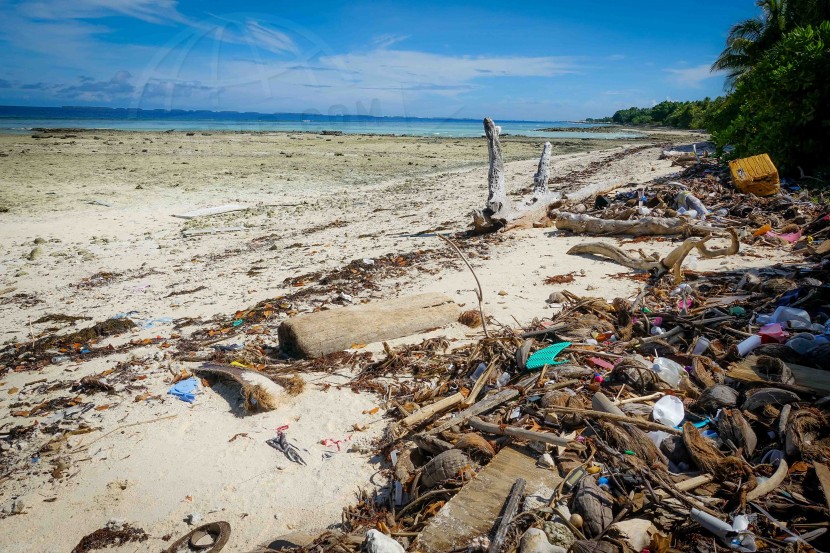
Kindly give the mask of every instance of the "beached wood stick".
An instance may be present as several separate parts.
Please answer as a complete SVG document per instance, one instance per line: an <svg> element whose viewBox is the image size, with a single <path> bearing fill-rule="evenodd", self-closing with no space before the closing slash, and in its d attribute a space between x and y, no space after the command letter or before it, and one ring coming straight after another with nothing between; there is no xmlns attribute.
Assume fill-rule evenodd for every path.
<svg viewBox="0 0 830 553"><path fill-rule="evenodd" d="M623 234L636 236L657 235L681 235L706 236L713 232L713 228L692 224L681 218L646 217L634 220L603 219L585 214L578 214L567 212L553 212L551 217L555 220L557 229L581 233L603 235L619 235Z"/></svg>
<svg viewBox="0 0 830 553"><path fill-rule="evenodd" d="M603 182L601 183L592 183L584 186L571 193L567 193L563 196L568 202L577 203L594 196L610 192L626 184L622 182Z"/></svg>
<svg viewBox="0 0 830 553"><path fill-rule="evenodd" d="M574 414L589 418L595 418L617 422L624 422L643 429L663 431L675 435L682 435L682 431L656 422L646 421L624 415L624 416L587 409L555 406L551 406L544 409L550 411L554 411L558 413Z"/></svg>
<svg viewBox="0 0 830 553"><path fill-rule="evenodd" d="M464 395L459 392L424 407L403 419L400 424L408 428L412 428L420 424L438 414L448 410L464 400Z"/></svg>
<svg viewBox="0 0 830 553"><path fill-rule="evenodd" d="M518 510L520 501L524 493L526 482L523 478L517 478L513 485L501 517L493 539L487 553L500 553L504 544L504 542L512 520Z"/></svg>
<svg viewBox="0 0 830 553"><path fill-rule="evenodd" d="M502 426L495 424L487 423L476 417L470 417L469 422L470 426L482 432L493 434L508 436L527 441L537 441L556 445L567 446L574 442L574 440L560 437L553 434L539 432L508 426Z"/></svg>
<svg viewBox="0 0 830 553"><path fill-rule="evenodd" d="M550 142L545 142L536 173L534 177L534 190L533 194L534 198L542 197L549 193L548 186L550 171L550 161L552 146Z"/></svg>
<svg viewBox="0 0 830 553"><path fill-rule="evenodd" d="M571 248L567 253L572 255L589 254L606 257L624 266L638 270L646 271L657 270L659 276L669 271L673 271L675 284L679 283L682 279L682 263L692 250L697 249L703 258L713 258L736 254L739 250L739 239L735 229L728 229L731 240L730 245L724 248L714 249L707 248L706 243L712 238L711 234L703 238L689 238L659 261L654 260L655 255L650 258L640 251L641 259L637 259L615 246L600 242L579 244ZM661 339L665 338L664 334Z"/></svg>
<svg viewBox="0 0 830 553"><path fill-rule="evenodd" d="M460 412L445 422L430 430L430 434L436 434L444 431L456 425L465 423L470 417L482 414L520 395L520 390L513 388L508 388L486 397L468 408ZM535 379L535 375L529 375L518 382L516 386L519 388L523 388L531 384Z"/></svg>

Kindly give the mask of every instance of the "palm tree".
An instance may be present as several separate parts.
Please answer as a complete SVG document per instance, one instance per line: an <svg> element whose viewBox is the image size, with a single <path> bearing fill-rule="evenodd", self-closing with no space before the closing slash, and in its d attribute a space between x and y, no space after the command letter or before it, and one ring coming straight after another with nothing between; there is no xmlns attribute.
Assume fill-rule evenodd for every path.
<svg viewBox="0 0 830 553"><path fill-rule="evenodd" d="M727 71L727 85L732 89L740 78L752 69L765 52L777 42L788 29L786 13L789 2L782 0L759 0L755 3L764 11L760 17L750 19L737 23L731 28L726 41L726 47L712 65L712 71Z"/></svg>

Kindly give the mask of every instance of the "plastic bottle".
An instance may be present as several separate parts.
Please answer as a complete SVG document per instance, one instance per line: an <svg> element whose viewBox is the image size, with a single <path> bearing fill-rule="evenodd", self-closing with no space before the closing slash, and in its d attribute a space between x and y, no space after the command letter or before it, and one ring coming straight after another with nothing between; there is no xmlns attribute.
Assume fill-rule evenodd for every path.
<svg viewBox="0 0 830 553"><path fill-rule="evenodd" d="M71 358L70 357L66 355L57 355L52 358L51 361L54 364L59 364L63 362L67 361Z"/></svg>
<svg viewBox="0 0 830 553"><path fill-rule="evenodd" d="M496 384L498 388L500 388L504 386L510 380L510 376L508 372L503 372L498 378Z"/></svg>
<svg viewBox="0 0 830 553"><path fill-rule="evenodd" d="M684 369L681 365L669 359L656 357L654 361L652 368L659 378L664 382L673 388L677 387L680 383Z"/></svg>
<svg viewBox="0 0 830 553"><path fill-rule="evenodd" d="M480 363L476 369L472 374L470 377L474 381L478 379L484 371L486 369L486 365L484 363Z"/></svg>
<svg viewBox="0 0 830 553"><path fill-rule="evenodd" d="M809 314L805 310L789 307L779 306L772 315L758 315L755 323L763 325L771 323L776 323L789 322L792 328L797 328L792 325L793 321L800 323L806 324L806 328L810 328L812 322Z"/></svg>
<svg viewBox="0 0 830 553"><path fill-rule="evenodd" d="M742 357L747 355L762 344L762 337L758 335L754 335L737 344L737 348L738 354Z"/></svg>

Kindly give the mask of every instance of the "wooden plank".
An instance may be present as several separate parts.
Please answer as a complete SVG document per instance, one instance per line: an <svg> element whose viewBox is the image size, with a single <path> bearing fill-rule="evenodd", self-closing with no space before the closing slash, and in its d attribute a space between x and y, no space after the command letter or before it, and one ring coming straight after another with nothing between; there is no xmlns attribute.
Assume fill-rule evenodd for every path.
<svg viewBox="0 0 830 553"><path fill-rule="evenodd" d="M830 372L793 363L785 362L791 371L796 383L793 387L797 389L808 390L825 394L830 392ZM727 372L727 376L736 380L748 382L769 382L757 370L752 368L756 365L755 360L755 356L750 356L742 361L732 364Z"/></svg>
<svg viewBox="0 0 830 553"><path fill-rule="evenodd" d="M516 446L507 446L500 451L485 468L440 510L438 514L429 521L417 539L413 550L429 553L447 552L457 547L467 547L472 538L489 533L498 518L516 480L520 478L525 480L527 493L533 494L544 488L554 490L562 480L556 472L535 466L538 454L529 449Z"/></svg>
<svg viewBox="0 0 830 553"><path fill-rule="evenodd" d="M281 348L290 355L309 357L317 357L351 348L355 344L365 344L409 336L444 326L457 320L459 313L459 307L446 294L426 293L353 306L297 315L281 324L278 329Z"/></svg>
<svg viewBox="0 0 830 553"><path fill-rule="evenodd" d="M830 509L830 469L825 465L818 462L814 462L814 468L821 487L823 492L826 504Z"/></svg>
<svg viewBox="0 0 830 553"><path fill-rule="evenodd" d="M238 204L222 204L224 205L196 209L182 214L173 214L174 217L185 219L190 219L221 214L250 209L249 206Z"/></svg>

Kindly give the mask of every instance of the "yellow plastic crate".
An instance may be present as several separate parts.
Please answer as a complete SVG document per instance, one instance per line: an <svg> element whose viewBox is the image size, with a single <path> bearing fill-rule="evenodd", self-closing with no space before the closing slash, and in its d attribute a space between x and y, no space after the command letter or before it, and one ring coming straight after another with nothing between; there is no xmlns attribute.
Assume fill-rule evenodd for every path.
<svg viewBox="0 0 830 553"><path fill-rule="evenodd" d="M730 170L736 190L746 193L750 193L760 196L767 196L778 193L780 189L780 181L777 169L767 154L762 154L729 162Z"/></svg>

